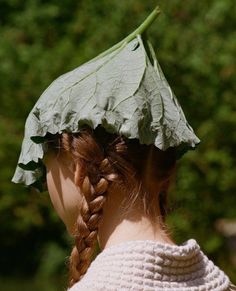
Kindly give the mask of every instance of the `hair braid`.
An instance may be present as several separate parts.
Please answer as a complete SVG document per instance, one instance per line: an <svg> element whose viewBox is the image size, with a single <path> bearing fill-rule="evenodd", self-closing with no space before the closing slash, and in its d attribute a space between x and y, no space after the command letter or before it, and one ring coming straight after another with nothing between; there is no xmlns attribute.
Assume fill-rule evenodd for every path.
<svg viewBox="0 0 236 291"><path fill-rule="evenodd" d="M82 166L81 169L80 180L76 182L80 186L83 196L78 218L77 217L76 228L74 232L75 240L75 246L72 250L69 262L70 270L70 276L69 285L70 287L81 279L86 272L91 262L91 258L95 248L99 224L101 220L103 210L103 206L106 201L106 196L109 183L117 179L117 175L113 166L109 158L105 157L104 151L99 147L94 138L85 132L81 132L78 136L74 134L75 138L70 138L68 134L64 133L62 135L62 144L64 149L71 152L75 162L79 162Z"/></svg>
<svg viewBox="0 0 236 291"><path fill-rule="evenodd" d="M61 142L63 146L63 148L66 152L70 153L71 151L71 146L72 140L73 138L71 134L65 132L65 133L62 134L62 140Z"/></svg>
<svg viewBox="0 0 236 291"><path fill-rule="evenodd" d="M73 247L69 261L70 274L69 287L72 287L76 282L80 281L86 272L91 262L92 255L95 248L99 225L102 217L104 204L106 203L108 190L110 186L114 181L121 191L125 191L127 195L122 206L123 212L130 210L136 202L141 203L145 214L155 219L156 215L156 206L151 202L157 196L161 211L161 215L165 218L166 212L166 196L169 185L169 180L173 175L176 163L175 148L171 148L165 151L161 151L153 146L140 144L137 139L129 139L115 134L107 133L102 127L98 127L94 130L88 127L83 127L85 128L75 133L68 133L64 132L53 137L49 134L49 148L51 147L64 151L73 162L73 166L79 166L79 175L75 176L75 184L80 187L82 198L80 205L79 214L75 224L73 233L75 240L75 246ZM110 188L111 193L114 190Z"/></svg>

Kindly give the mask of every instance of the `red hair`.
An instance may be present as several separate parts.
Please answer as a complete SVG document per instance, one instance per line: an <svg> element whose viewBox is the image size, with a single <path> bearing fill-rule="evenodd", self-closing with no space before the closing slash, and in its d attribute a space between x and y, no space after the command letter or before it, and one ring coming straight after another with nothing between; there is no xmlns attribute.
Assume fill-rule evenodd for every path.
<svg viewBox="0 0 236 291"><path fill-rule="evenodd" d="M115 134L107 133L101 126L94 130L87 126L77 133L65 133L55 135L56 144L60 151L65 151L75 163L79 163L81 171L80 176L75 183L81 188L83 200L77 221L74 235L75 239L75 245L72 250L70 258L70 274L69 287L73 286L76 282L80 280L86 272L91 262L91 258L95 249L99 224L103 213L103 206L111 189L111 186L120 187L127 193L125 205L129 208L133 206L137 201L142 204L143 212L155 223L158 208L163 223L166 215L167 193L170 181L175 171L176 161L176 155L175 148L170 148L163 152L153 145L141 145L137 139L129 139Z"/></svg>

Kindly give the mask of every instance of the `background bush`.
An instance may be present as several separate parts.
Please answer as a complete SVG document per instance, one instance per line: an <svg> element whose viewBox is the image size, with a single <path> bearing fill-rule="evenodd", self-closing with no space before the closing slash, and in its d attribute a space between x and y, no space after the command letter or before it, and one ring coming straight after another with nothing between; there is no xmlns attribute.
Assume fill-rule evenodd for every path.
<svg viewBox="0 0 236 291"><path fill-rule="evenodd" d="M22 290L63 290L66 286L66 258L69 254L71 243L62 224L53 210L47 193L39 195L23 187L10 182L13 175L20 151L26 117L43 90L58 76L82 64L122 39L139 25L158 3L161 7L162 13L149 29L149 34L161 65L168 80L185 112L187 119L202 142L196 150L186 154L179 164L175 185L171 190L171 207L173 211L169 218L169 223L178 244L192 237L196 239L210 258L214 260L231 278L235 283L236 275L235 231L223 231L228 220L235 228L236 182L236 128L235 67L236 36L235 25L235 2L230 0L182 1L178 0L162 1L122 0L118 1L104 0L57 1L53 0L0 0L0 85L1 89L0 102L0 227L0 280L1 288L7 291L14 290L20 285Z"/></svg>

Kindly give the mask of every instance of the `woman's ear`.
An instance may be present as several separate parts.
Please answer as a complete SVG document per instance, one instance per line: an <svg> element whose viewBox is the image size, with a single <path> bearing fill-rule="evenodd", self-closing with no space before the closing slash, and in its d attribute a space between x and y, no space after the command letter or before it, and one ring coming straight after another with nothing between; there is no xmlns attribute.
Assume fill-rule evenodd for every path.
<svg viewBox="0 0 236 291"><path fill-rule="evenodd" d="M81 170L78 162L76 162L75 165L74 178L74 182L76 186L80 187L81 185Z"/></svg>

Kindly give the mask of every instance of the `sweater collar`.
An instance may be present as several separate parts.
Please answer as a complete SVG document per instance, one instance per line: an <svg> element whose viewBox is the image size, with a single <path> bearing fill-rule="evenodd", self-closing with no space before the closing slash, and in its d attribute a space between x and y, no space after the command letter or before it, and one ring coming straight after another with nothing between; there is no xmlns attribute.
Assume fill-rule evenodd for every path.
<svg viewBox="0 0 236 291"><path fill-rule="evenodd" d="M192 238L180 245L173 245L151 240L134 240L122 242L104 249L91 264L90 271L85 277L89 278L89 273L96 273L97 282L103 278L102 274L106 274L106 280L109 285L109 277L113 284L118 276L126 284L128 288L137 284L137 289L140 283L151 287L147 290L166 290L190 291L215 290L220 291L227 290L229 286L229 278L202 252L197 242ZM130 289L121 289L125 291Z"/></svg>

